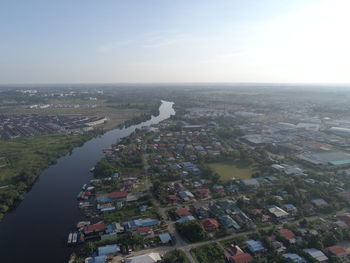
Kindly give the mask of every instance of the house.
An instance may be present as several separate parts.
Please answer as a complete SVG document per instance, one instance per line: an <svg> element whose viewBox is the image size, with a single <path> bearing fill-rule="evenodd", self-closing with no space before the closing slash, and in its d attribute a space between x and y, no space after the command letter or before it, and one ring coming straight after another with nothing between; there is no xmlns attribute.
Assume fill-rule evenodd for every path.
<svg viewBox="0 0 350 263"><path fill-rule="evenodd" d="M265 252L265 248L264 247L260 241L253 240L250 240L246 241L246 244L250 252L252 252L254 254L259 254Z"/></svg>
<svg viewBox="0 0 350 263"><path fill-rule="evenodd" d="M188 201L194 198L194 195L190 192L186 190L187 191L181 191L180 190L179 195L183 201Z"/></svg>
<svg viewBox="0 0 350 263"><path fill-rule="evenodd" d="M209 216L209 209L208 204L194 203L191 207L191 211L197 215L199 219L204 218L208 218Z"/></svg>
<svg viewBox="0 0 350 263"><path fill-rule="evenodd" d="M272 205L268 207L268 210L272 216L273 216L277 219L283 219L289 216L289 214L285 211L277 206L273 205Z"/></svg>
<svg viewBox="0 0 350 263"><path fill-rule="evenodd" d="M350 225L350 213L344 213L340 214L336 215L336 216L338 220L342 221L348 225Z"/></svg>
<svg viewBox="0 0 350 263"><path fill-rule="evenodd" d="M227 246L225 253L225 257L228 263L249 263L253 262L253 260L252 256L248 253L243 252L239 246L231 244L232 245Z"/></svg>
<svg viewBox="0 0 350 263"><path fill-rule="evenodd" d="M298 263L307 263L307 261L305 259L294 253L286 253L281 256L289 262Z"/></svg>
<svg viewBox="0 0 350 263"><path fill-rule="evenodd" d="M286 205L282 205L284 206L282 207L285 211L294 215L297 214L298 211L296 207L292 204L284 204Z"/></svg>
<svg viewBox="0 0 350 263"><path fill-rule="evenodd" d="M87 263L105 263L107 260L107 256L105 255L101 256L90 257L86 258L84 262Z"/></svg>
<svg viewBox="0 0 350 263"><path fill-rule="evenodd" d="M256 179L252 178L253 179L247 179L241 180L240 184L242 188L249 190L255 189L259 188L260 184Z"/></svg>
<svg viewBox="0 0 350 263"><path fill-rule="evenodd" d="M146 254L133 257L127 258L125 259L125 263L154 263L161 262L161 258L159 253L148 253L150 254Z"/></svg>
<svg viewBox="0 0 350 263"><path fill-rule="evenodd" d="M205 189L201 188L202 189L198 189L194 190L194 193L200 198L205 199L203 198L207 198L209 197L211 193L209 189Z"/></svg>
<svg viewBox="0 0 350 263"><path fill-rule="evenodd" d="M201 222L203 226L206 231L212 231L216 230L219 226L219 224L217 220L213 218L207 218L202 220L201 221Z"/></svg>
<svg viewBox="0 0 350 263"><path fill-rule="evenodd" d="M288 229L284 228L280 229L278 231L281 236L288 240L289 243L292 244L296 243L296 238L293 232Z"/></svg>
<svg viewBox="0 0 350 263"><path fill-rule="evenodd" d="M252 263L253 261L253 257L248 253L241 253L234 256L230 256L229 258L227 258L230 263Z"/></svg>
<svg viewBox="0 0 350 263"><path fill-rule="evenodd" d="M108 245L100 247L98 247L97 252L98 250L98 255L101 256L106 256L111 254L114 255L118 253L119 251L120 253L120 247L116 244L111 244L113 245Z"/></svg>
<svg viewBox="0 0 350 263"><path fill-rule="evenodd" d="M234 228L235 230L239 230L240 228L240 227L236 221L232 219L229 215L223 215L218 218L219 222L227 228Z"/></svg>
<svg viewBox="0 0 350 263"><path fill-rule="evenodd" d="M111 224L107 226L106 233L123 233L125 230L123 226L120 223L115 222L111 223Z"/></svg>
<svg viewBox="0 0 350 263"><path fill-rule="evenodd" d="M324 199L318 198L320 199L313 199L311 202L317 207L327 206L328 204Z"/></svg>
<svg viewBox="0 0 350 263"><path fill-rule="evenodd" d="M176 222L182 224L180 223L185 223L192 220L194 220L196 219L192 216L186 216L184 217L183 217L176 221Z"/></svg>
<svg viewBox="0 0 350 263"><path fill-rule="evenodd" d="M181 218L181 217L192 216L192 215L189 211L188 209L184 208L180 208L182 207L178 208L175 210L176 215Z"/></svg>
<svg viewBox="0 0 350 263"><path fill-rule="evenodd" d="M137 233L141 235L148 235L152 233L152 228L150 227L138 227L137 229Z"/></svg>
<svg viewBox="0 0 350 263"><path fill-rule="evenodd" d="M91 234L94 233L104 232L105 231L107 226L103 223L96 223L96 224L85 226L83 230L85 235Z"/></svg>
<svg viewBox="0 0 350 263"><path fill-rule="evenodd" d="M348 258L349 254L346 249L345 250L342 246L336 245L325 248L324 251L325 253L330 256L334 256L339 258L345 261Z"/></svg>
<svg viewBox="0 0 350 263"><path fill-rule="evenodd" d="M139 227L154 227L160 225L160 221L153 219L148 218L146 219L140 219L128 221L124 222L123 224L126 230L135 229Z"/></svg>
<svg viewBox="0 0 350 263"><path fill-rule="evenodd" d="M126 200L126 198L128 194L127 192L111 192L113 193L109 193L108 196L111 200Z"/></svg>
<svg viewBox="0 0 350 263"><path fill-rule="evenodd" d="M168 195L167 197L167 201L170 203L174 203L178 201L178 197L175 195Z"/></svg>
<svg viewBox="0 0 350 263"><path fill-rule="evenodd" d="M313 248L309 248L311 249L304 249L303 251L310 255L310 256L318 262L326 262L328 261L328 257L321 251L317 249Z"/></svg>
<svg viewBox="0 0 350 263"><path fill-rule="evenodd" d="M172 239L169 233L164 233L162 234L161 234L158 236L161 242L161 243L166 244L168 244Z"/></svg>

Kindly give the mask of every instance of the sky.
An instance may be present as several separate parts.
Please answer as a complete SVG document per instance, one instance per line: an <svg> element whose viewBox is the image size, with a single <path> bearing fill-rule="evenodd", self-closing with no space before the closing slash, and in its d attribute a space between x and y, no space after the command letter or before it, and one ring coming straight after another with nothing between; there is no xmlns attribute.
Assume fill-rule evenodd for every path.
<svg viewBox="0 0 350 263"><path fill-rule="evenodd" d="M58 0L0 0L0 84L31 83L115 83L128 82L136 83L177 82L258 82L281 83L350 83L350 14L350 1L346 0Z"/></svg>

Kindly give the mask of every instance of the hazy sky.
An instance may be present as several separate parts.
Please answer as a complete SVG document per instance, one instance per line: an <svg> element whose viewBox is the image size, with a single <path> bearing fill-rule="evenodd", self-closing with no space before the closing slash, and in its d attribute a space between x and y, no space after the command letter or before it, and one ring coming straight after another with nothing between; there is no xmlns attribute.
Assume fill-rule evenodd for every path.
<svg viewBox="0 0 350 263"><path fill-rule="evenodd" d="M0 0L0 83L48 83L89 82L324 82L350 83L350 0L146 0Z"/></svg>

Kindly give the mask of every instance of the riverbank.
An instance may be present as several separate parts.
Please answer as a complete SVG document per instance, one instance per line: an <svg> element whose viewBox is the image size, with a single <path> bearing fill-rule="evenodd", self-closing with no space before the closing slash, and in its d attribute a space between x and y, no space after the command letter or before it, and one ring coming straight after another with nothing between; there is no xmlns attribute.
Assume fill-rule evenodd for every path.
<svg viewBox="0 0 350 263"><path fill-rule="evenodd" d="M120 139L128 136L137 129L157 123L170 117L174 112L172 107L173 103L167 102L163 102L160 108L160 112L159 116L150 118L151 120L126 128L111 130L84 143L81 147L77 147L72 150L71 154L58 159L56 164L52 165L42 173L37 181L30 190L25 195L25 199L21 202L17 208L6 215L0 225L0 245L2 253L2 261L14 263L29 262L43 263L49 261L52 263L58 263L65 262L72 249L66 247L67 234L71 231L73 226L81 219L82 214L76 203L76 196L83 184L94 178L89 171L98 161L104 157L103 150L118 142ZM45 249L43 249L41 244L45 244Z"/></svg>
<svg viewBox="0 0 350 263"><path fill-rule="evenodd" d="M38 175L50 166L56 163L57 159L71 152L75 148L83 145L85 142L90 140L96 136L101 135L121 125L128 126L142 122L150 119L155 113L159 112L159 105L155 105L145 113L135 116L129 120L125 120L120 123L115 123L120 120L115 119L111 120L106 124L95 130L85 134L75 135L55 134L31 137L25 137L9 140L0 139L0 157L1 161L0 186L0 222L7 213L15 208L24 198L24 194L31 188L38 178Z"/></svg>

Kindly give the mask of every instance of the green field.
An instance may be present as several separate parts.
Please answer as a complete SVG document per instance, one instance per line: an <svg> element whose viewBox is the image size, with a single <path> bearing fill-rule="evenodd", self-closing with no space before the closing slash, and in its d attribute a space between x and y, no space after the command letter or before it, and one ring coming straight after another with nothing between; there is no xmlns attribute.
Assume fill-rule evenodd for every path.
<svg viewBox="0 0 350 263"><path fill-rule="evenodd" d="M0 168L2 168L8 165L8 162L7 158L3 157L0 157Z"/></svg>
<svg viewBox="0 0 350 263"><path fill-rule="evenodd" d="M45 168L55 161L58 157L67 154L70 150L86 141L86 140L93 135L86 135L74 136L61 134L59 135L48 135L32 137L25 137L9 140L0 140L0 156L3 158L0 162L1 165L6 160L6 166L0 168L0 186L4 184L11 183L12 178L16 177L22 170L36 174L41 172Z"/></svg>
<svg viewBox="0 0 350 263"><path fill-rule="evenodd" d="M219 175L221 180L225 182L226 181L231 181L233 178L238 179L247 179L251 178L253 171L251 167L242 168L238 167L231 163L227 162L218 162L216 163L211 163L208 165L211 170Z"/></svg>

